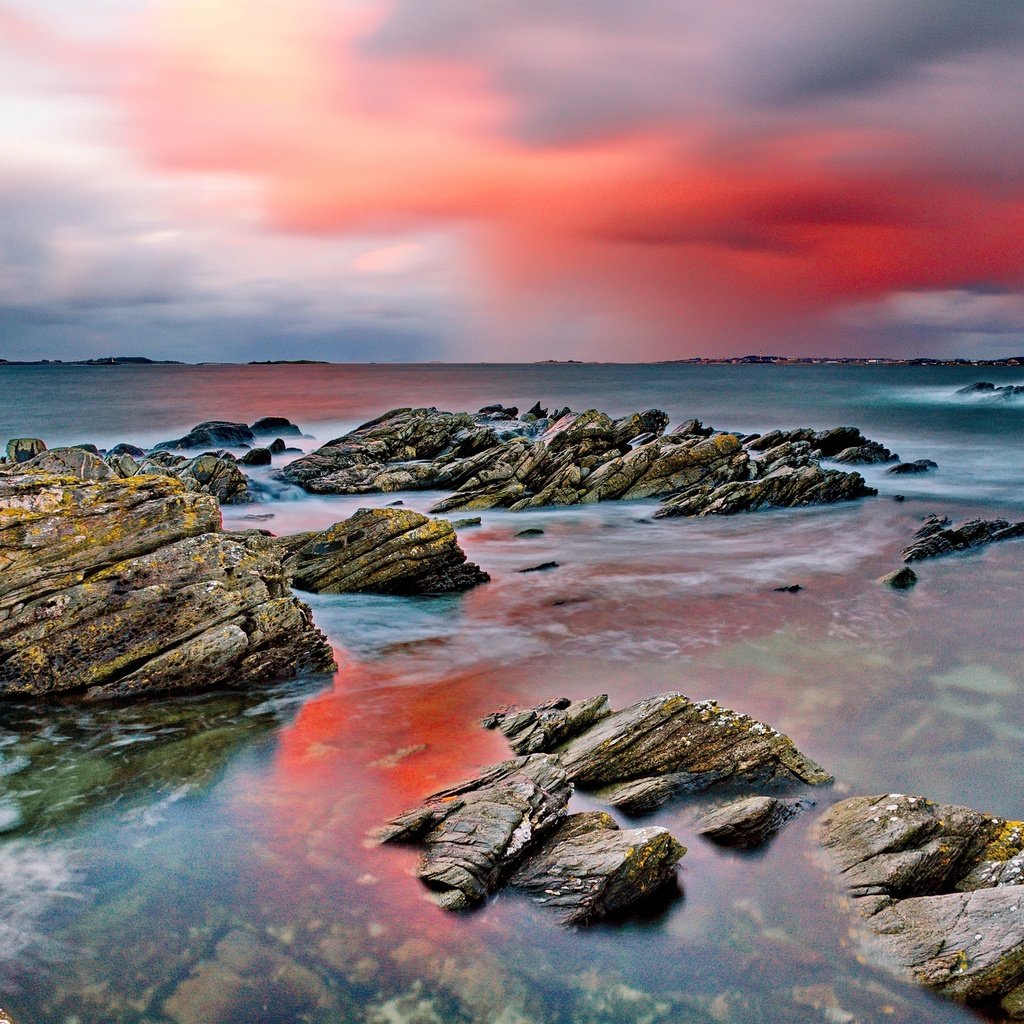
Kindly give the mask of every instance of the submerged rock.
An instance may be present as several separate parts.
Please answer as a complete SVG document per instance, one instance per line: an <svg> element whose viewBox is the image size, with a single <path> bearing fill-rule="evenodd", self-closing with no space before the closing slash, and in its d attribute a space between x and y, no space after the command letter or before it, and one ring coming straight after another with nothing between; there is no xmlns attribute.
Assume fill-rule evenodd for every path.
<svg viewBox="0 0 1024 1024"><path fill-rule="evenodd" d="M366 592L393 594L418 594L451 592L465 590L489 580L490 576L465 557L451 523L441 519L433 519L411 510L386 508L382 509L360 509L354 516L319 533L301 534L279 540L286 553L285 566L294 576L296 588L316 592L339 593Z"/></svg>
<svg viewBox="0 0 1024 1024"><path fill-rule="evenodd" d="M967 807L937 804L920 797L893 794L849 799L837 804L822 818L820 840L833 858L873 937L872 947L909 978L956 999L971 1001L1007 996L1024 983L1024 915L1021 910L1024 863L1024 823L982 814Z"/></svg>
<svg viewBox="0 0 1024 1024"><path fill-rule="evenodd" d="M913 542L901 553L905 563L970 549L992 543L1024 536L1024 522L1011 523L1005 520L973 520L962 523L954 527L949 517L930 515L925 518L924 523L913 535Z"/></svg>
<svg viewBox="0 0 1024 1024"><path fill-rule="evenodd" d="M290 594L278 547L260 533L220 533L220 512L212 496L187 492L181 483L166 476L145 474L126 479L80 480L33 471L0 473L0 695L88 692L93 696L122 697L160 691L246 686L333 668L332 650L312 623L310 610Z"/></svg>
<svg viewBox="0 0 1024 1024"><path fill-rule="evenodd" d="M605 918L651 896L676 879L675 868L687 850L662 826L623 830L607 813L587 812L569 816L545 842L511 877L511 885L529 892L537 902L559 910L563 924L581 924Z"/></svg>
<svg viewBox="0 0 1024 1024"><path fill-rule="evenodd" d="M528 508L654 497L667 499L661 515L699 515L847 500L875 493L858 474L819 468L821 453L806 440L786 440L749 452L733 434L713 434L694 420L667 435L668 415L656 409L613 419L593 408L577 414L563 409L550 417L527 413L518 424L496 407L482 414L441 412L435 409L397 409L291 463L281 471L282 478L314 492L338 493L386 492L405 489L448 488L454 492L434 505L432 512L447 512L502 507L516 511ZM832 455L854 443L871 444L851 427L809 434Z"/></svg>
<svg viewBox="0 0 1024 1024"><path fill-rule="evenodd" d="M523 711L499 711L485 720L486 726L499 729L515 743L514 749L539 750L557 755L574 783L606 802L632 813L653 809L676 795L741 784L826 784L833 781L830 773L798 751L790 739L763 723L718 706L714 701L694 702L680 693L667 693L646 699L617 712L607 711L606 698L543 705Z"/></svg>
<svg viewBox="0 0 1024 1024"><path fill-rule="evenodd" d="M158 443L153 451L180 450L192 450L206 448L249 446L255 441L254 432L245 424L226 421L206 421L195 426L183 437Z"/></svg>
<svg viewBox="0 0 1024 1024"><path fill-rule="evenodd" d="M913 570L906 566L884 575L878 581L895 589L908 589L913 587L918 581L918 576Z"/></svg>
<svg viewBox="0 0 1024 1024"><path fill-rule="evenodd" d="M912 462L900 463L889 468L886 472L890 474L903 475L909 475L926 473L938 468L938 464L932 460L928 459L919 459Z"/></svg>
<svg viewBox="0 0 1024 1024"><path fill-rule="evenodd" d="M45 442L37 438L16 438L8 441L6 447L6 456L8 463L17 464L26 462L35 457L47 449Z"/></svg>
<svg viewBox="0 0 1024 1024"><path fill-rule="evenodd" d="M798 799L788 800L765 796L753 796L734 801L708 812L696 823L696 831L719 845L749 849L759 846L774 835L788 822L813 805L813 801Z"/></svg>

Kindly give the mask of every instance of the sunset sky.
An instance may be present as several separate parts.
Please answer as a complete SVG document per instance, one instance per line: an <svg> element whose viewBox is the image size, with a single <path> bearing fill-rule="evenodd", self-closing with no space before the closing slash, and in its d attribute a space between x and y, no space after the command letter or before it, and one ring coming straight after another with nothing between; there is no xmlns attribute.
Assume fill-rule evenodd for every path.
<svg viewBox="0 0 1024 1024"><path fill-rule="evenodd" d="M136 355L196 360L309 357L342 360L659 359L748 353L1001 356L1024 353L1024 3L1016 0L402 0L0 0L0 358Z"/></svg>

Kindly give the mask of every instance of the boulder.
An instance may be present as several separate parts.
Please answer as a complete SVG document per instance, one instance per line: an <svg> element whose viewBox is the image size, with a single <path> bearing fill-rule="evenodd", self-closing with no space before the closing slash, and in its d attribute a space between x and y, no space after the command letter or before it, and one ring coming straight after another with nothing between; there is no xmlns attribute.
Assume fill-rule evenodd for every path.
<svg viewBox="0 0 1024 1024"><path fill-rule="evenodd" d="M281 454L288 450L286 443L282 438L278 437L267 446L267 449L272 455Z"/></svg>
<svg viewBox="0 0 1024 1024"><path fill-rule="evenodd" d="M696 830L699 834L720 845L748 849L760 846L773 836L788 822L813 805L813 801L802 799L782 799L766 796L753 796L732 801L705 814L696 824Z"/></svg>
<svg viewBox="0 0 1024 1024"><path fill-rule="evenodd" d="M404 509L359 509L355 515L323 532L295 535L278 541L286 553L285 565L294 576L296 588L314 592L341 593L364 592L406 595L463 591L490 579L476 564L467 561L451 523Z"/></svg>
<svg viewBox="0 0 1024 1024"><path fill-rule="evenodd" d="M1024 823L981 813L967 807L934 803L924 798L893 794L848 799L833 806L820 822L820 839L841 873L842 881L867 923L869 948L885 963L907 977L958 1000L975 1001L1008 997L1024 983L1024 915L1020 914L1024 860Z"/></svg>
<svg viewBox="0 0 1024 1024"><path fill-rule="evenodd" d="M992 392L996 390L995 384L989 382L981 381L956 390L955 394L970 394Z"/></svg>
<svg viewBox="0 0 1024 1024"><path fill-rule="evenodd" d="M226 421L206 421L193 427L187 434L180 438L158 443L153 451L195 450L199 449L250 445L256 440L253 431L245 424Z"/></svg>
<svg viewBox="0 0 1024 1024"><path fill-rule="evenodd" d="M106 455L107 459L125 454L131 456L134 460L138 461L146 457L146 451L134 445L123 443L119 443L107 451Z"/></svg>
<svg viewBox="0 0 1024 1024"><path fill-rule="evenodd" d="M242 465L251 466L264 466L271 465L272 461L272 454L269 449L260 447L249 449L239 461Z"/></svg>
<svg viewBox="0 0 1024 1024"><path fill-rule="evenodd" d="M913 570L906 566L884 575L878 581L895 589L899 589L903 590L912 588L918 581L918 576Z"/></svg>
<svg viewBox="0 0 1024 1024"><path fill-rule="evenodd" d="M310 610L290 594L278 546L257 532L222 534L218 504L211 496L187 491L181 482L165 475L142 474L126 479L80 479L21 468L0 473L0 568L0 696L84 693L99 697L133 697L156 692L224 687L243 688L306 673L329 671L334 665L330 646L312 623Z"/></svg>
<svg viewBox="0 0 1024 1024"><path fill-rule="evenodd" d="M37 438L16 438L8 440L6 448L7 463L17 464L26 462L35 457L47 449L45 442Z"/></svg>
<svg viewBox="0 0 1024 1024"><path fill-rule="evenodd" d="M511 875L510 884L531 894L535 902L558 910L563 924L584 924L603 919L650 897L676 881L676 866L687 850L663 827L623 829L605 812L586 812L570 815L539 848Z"/></svg>
<svg viewBox="0 0 1024 1024"><path fill-rule="evenodd" d="M901 553L906 563L974 548L992 543L1024 536L1024 521L1012 523L1002 519L992 520L972 520L953 526L949 517L930 515L925 518L924 523L914 534L912 543Z"/></svg>
<svg viewBox="0 0 1024 1024"><path fill-rule="evenodd" d="M522 711L500 710L484 721L488 727L497 728L522 748L556 754L564 766L571 781L603 801L633 814L652 809L678 795L741 785L819 785L833 782L832 775L797 750L791 740L765 724L717 705L716 701L692 701L680 693L668 693L645 699L617 712L610 712L600 697L581 702L555 702Z"/></svg>
<svg viewBox="0 0 1024 1024"><path fill-rule="evenodd" d="M214 495L222 505L233 505L250 503L254 500L250 492L248 479L235 463L212 454L204 454L181 464L173 468L173 473L185 486L189 490Z"/></svg>
<svg viewBox="0 0 1024 1024"><path fill-rule="evenodd" d="M285 417L272 417L263 417L254 422L249 429L254 436L303 437L301 429Z"/></svg>
<svg viewBox="0 0 1024 1024"><path fill-rule="evenodd" d="M378 835L381 842L418 842L425 850L416 872L432 892L440 905L448 909L464 909L477 904L504 884L525 856L567 816L566 808L573 789L556 757L538 754L503 762L485 769L479 777L432 795L420 806L397 817Z"/></svg>
<svg viewBox="0 0 1024 1024"><path fill-rule="evenodd" d="M890 474L901 475L909 475L926 473L938 468L937 463L932 460L926 459L919 459L912 462L904 462L890 467L886 472Z"/></svg>
<svg viewBox="0 0 1024 1024"><path fill-rule="evenodd" d="M118 474L101 457L82 448L70 447L51 449L43 452L22 465L27 470L37 470L61 476L74 477L81 480L101 480L110 479Z"/></svg>

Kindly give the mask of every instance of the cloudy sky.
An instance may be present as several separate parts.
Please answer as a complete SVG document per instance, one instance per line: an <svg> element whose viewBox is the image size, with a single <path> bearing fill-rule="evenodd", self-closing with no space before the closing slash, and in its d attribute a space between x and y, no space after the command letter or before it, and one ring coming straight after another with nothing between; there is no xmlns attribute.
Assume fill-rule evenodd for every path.
<svg viewBox="0 0 1024 1024"><path fill-rule="evenodd" d="M651 359L748 353L995 356L1024 353L1024 3L1014 0L468 0L0 0L0 357L23 358L135 354L185 359L528 360L543 358Z"/></svg>

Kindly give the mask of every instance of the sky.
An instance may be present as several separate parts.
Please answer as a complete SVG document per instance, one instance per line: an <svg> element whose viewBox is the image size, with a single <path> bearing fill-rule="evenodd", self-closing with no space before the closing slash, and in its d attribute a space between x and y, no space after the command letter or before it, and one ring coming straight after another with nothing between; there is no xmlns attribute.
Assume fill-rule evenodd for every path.
<svg viewBox="0 0 1024 1024"><path fill-rule="evenodd" d="M994 357L1024 354L1024 2L1007 0L486 0L0 0L0 357L16 359L138 355L191 361L306 358L346 361L598 359L630 361L747 354Z"/></svg>

